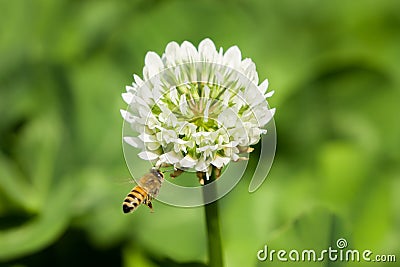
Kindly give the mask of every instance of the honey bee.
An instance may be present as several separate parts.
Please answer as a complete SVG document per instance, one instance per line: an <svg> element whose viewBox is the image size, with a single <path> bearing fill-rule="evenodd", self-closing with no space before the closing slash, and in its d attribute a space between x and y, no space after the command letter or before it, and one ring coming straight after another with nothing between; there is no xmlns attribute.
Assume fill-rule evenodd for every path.
<svg viewBox="0 0 400 267"><path fill-rule="evenodd" d="M123 202L123 212L128 213L132 212L141 204L146 204L153 212L153 207L151 202L153 198L157 197L162 183L164 180L164 175L159 169L153 168L147 173L142 177L140 179L137 186L134 187L126 197Z"/></svg>

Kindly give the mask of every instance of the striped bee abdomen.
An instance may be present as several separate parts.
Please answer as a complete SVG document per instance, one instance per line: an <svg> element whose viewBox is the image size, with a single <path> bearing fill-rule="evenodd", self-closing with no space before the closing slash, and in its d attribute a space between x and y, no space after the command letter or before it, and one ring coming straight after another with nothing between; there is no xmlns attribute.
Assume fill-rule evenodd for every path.
<svg viewBox="0 0 400 267"><path fill-rule="evenodd" d="M124 213L128 213L132 212L146 199L148 194L146 192L142 187L138 186L135 186L131 191L124 200L123 203L123 211Z"/></svg>
<svg viewBox="0 0 400 267"><path fill-rule="evenodd" d="M140 204L144 204L148 206L153 213L153 206L151 201L158 195L161 185L164 179L163 173L159 169L152 168L149 173L146 174L141 177L138 182L138 186L134 187L131 191L126 197L123 202L123 212L128 213L133 212Z"/></svg>

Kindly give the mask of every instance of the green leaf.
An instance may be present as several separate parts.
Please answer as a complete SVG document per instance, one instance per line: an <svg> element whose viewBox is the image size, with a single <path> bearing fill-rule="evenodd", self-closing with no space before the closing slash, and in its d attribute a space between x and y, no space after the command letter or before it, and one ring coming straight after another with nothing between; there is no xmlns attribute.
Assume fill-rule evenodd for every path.
<svg viewBox="0 0 400 267"><path fill-rule="evenodd" d="M64 182L52 191L48 196L46 200L46 204L37 216L22 225L21 226L0 231L0 247L2 248L0 251L0 260L8 260L16 258L20 256L29 254L39 250L49 245L57 239L61 235L68 225L70 213L70 201L73 191L72 183Z"/></svg>

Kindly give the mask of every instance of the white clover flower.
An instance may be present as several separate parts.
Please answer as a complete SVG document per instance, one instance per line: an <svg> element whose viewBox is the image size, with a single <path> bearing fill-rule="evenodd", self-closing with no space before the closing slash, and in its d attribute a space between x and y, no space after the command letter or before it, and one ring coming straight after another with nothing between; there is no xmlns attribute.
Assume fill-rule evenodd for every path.
<svg viewBox="0 0 400 267"><path fill-rule="evenodd" d="M156 166L171 165L178 169L185 170L193 167L198 172L205 172L209 174L213 166L219 169L226 165L231 161L237 161L244 158L238 154L251 151L250 146L255 145L266 132L263 128L273 117L275 109L269 109L266 99L272 96L273 91L267 93L268 79L259 84L259 80L255 65L251 59L242 59L241 52L237 46L230 47L224 54L222 47L218 51L210 39L201 40L198 48L186 41L180 45L174 42L168 44L164 53L161 57L153 52L148 52L145 58L145 65L143 69L143 80L135 74L132 86L126 86L126 93L122 94L123 99L129 106L127 110L120 110L125 122L138 134L134 136L124 136L124 141L128 144L141 150L138 156L143 159L154 161Z"/></svg>

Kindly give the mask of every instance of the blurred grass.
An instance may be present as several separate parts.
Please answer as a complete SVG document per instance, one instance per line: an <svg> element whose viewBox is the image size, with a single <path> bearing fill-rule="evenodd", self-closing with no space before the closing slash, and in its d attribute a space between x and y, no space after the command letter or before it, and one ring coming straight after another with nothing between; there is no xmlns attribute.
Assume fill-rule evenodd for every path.
<svg viewBox="0 0 400 267"><path fill-rule="evenodd" d="M125 107L119 96L132 81L131 73L141 73L145 54L149 49L161 53L168 42L188 40L196 44L205 37L211 37L218 47L240 46L243 55L256 61L260 79L268 77L272 88L277 91L269 104L278 109L275 119L277 127L278 141L276 158L266 183L252 195L247 192L248 179L244 179L234 190L220 201L222 235L227 266L258 266L256 252L266 244L279 248L325 248L339 237L345 237L353 248L399 255L400 215L399 197L400 127L398 116L400 112L400 49L400 4L395 1L332 1L322 4L316 1L210 1L51 1L47 0L27 1L0 1L0 115L0 261L6 266L43 266L50 264L61 266L86 266L89 260L103 267L116 258L115 265L134 266L191 266L201 266L207 260L203 209L177 209L156 202L154 215L143 208L131 216L122 216L120 204L130 186L115 181L129 177L122 154L120 109ZM82 254L78 251L87 251L77 262L72 258ZM374 266L396 266L388 263Z"/></svg>

